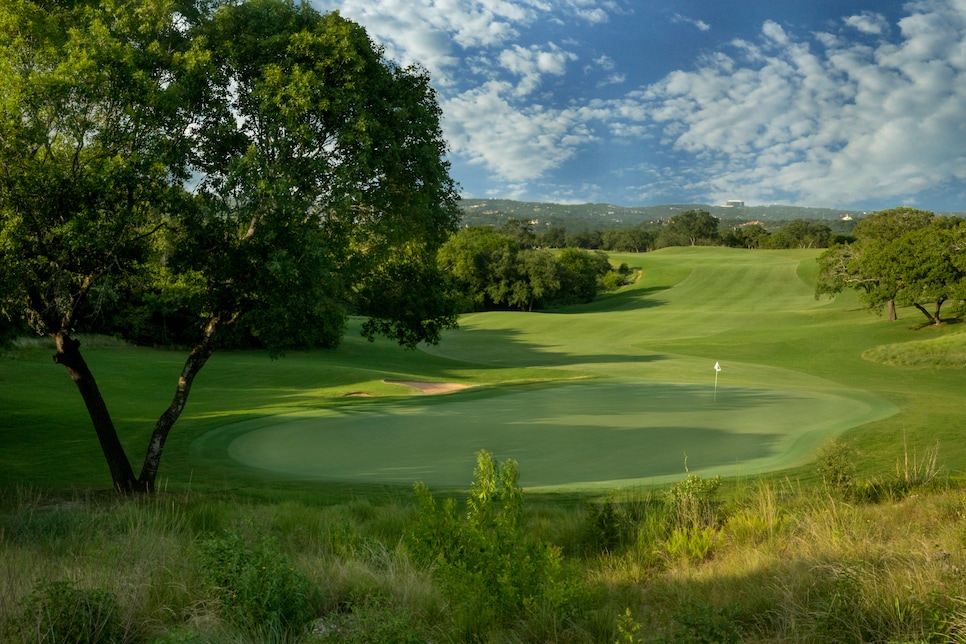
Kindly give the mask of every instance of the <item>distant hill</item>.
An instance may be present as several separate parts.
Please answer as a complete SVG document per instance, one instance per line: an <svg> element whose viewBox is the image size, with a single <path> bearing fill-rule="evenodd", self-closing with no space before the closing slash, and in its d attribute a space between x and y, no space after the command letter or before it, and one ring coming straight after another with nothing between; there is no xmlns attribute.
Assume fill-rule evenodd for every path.
<svg viewBox="0 0 966 644"><path fill-rule="evenodd" d="M501 199L462 199L463 225L500 225L508 219L530 220L537 229L547 226L564 226L569 230L621 228L668 219L686 210L701 209L721 219L772 222L800 219L825 220L835 221L850 218L858 219L869 214L863 211L800 207L783 205L727 207L704 204L669 204L656 206L626 207L600 203L590 204L562 204L535 202L525 202Z"/></svg>

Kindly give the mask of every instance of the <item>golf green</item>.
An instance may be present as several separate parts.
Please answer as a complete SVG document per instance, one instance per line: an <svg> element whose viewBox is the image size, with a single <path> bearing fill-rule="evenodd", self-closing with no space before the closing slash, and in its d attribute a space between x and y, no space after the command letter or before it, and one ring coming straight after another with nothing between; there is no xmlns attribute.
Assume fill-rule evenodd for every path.
<svg viewBox="0 0 966 644"><path fill-rule="evenodd" d="M275 415L235 423L208 433L196 441L194 453L226 450L229 458L241 465L295 479L408 484L418 480L437 486L466 486L473 469L475 451L489 449L498 459L513 458L520 464L521 484L531 488L584 488L657 482L680 477L685 470L701 475L751 475L804 463L830 434L895 413L892 406L859 392L734 386L720 387L626 379L598 379L573 383L474 390L441 396L422 396L400 401Z"/></svg>

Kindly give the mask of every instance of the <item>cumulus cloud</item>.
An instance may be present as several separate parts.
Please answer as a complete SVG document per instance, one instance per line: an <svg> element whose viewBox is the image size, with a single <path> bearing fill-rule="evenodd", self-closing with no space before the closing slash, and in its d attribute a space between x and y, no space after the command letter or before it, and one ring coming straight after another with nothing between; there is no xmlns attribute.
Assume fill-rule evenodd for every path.
<svg viewBox="0 0 966 644"><path fill-rule="evenodd" d="M444 127L453 153L475 164L484 166L503 179L511 181L522 181L535 179L573 157L578 147L594 139L593 133L582 122L578 111L571 109L552 109L537 105L521 108L506 98L515 91L510 84L494 81L443 101Z"/></svg>
<svg viewBox="0 0 966 644"><path fill-rule="evenodd" d="M961 2L925 1L908 5L911 14L899 22L902 37L895 43L883 42L874 48L836 37L816 38L817 52L812 43L790 36L782 26L768 20L763 26L761 43L735 43L735 54L707 57L695 71L677 71L643 91L639 97L662 127L665 145L692 155L702 177L694 187L715 200L739 193L750 201L788 200L819 205L846 205L870 198L912 195L927 187L966 178L966 6Z"/></svg>
<svg viewBox="0 0 966 644"><path fill-rule="evenodd" d="M571 159L581 144L594 138L592 131L579 120L577 110L531 105L526 99L538 89L546 76L561 76L578 56L554 43L528 44L520 42L522 33L539 21L564 21L594 25L607 22L612 12L619 11L618 0L312 0L320 9L338 9L343 15L364 25L372 38L386 47L387 56L405 64L417 62L429 69L435 86L441 90L440 103L443 110L443 128L453 156L482 167L502 180L531 180ZM621 73L611 72L609 82L622 82Z"/></svg>
<svg viewBox="0 0 966 644"><path fill-rule="evenodd" d="M881 14L867 11L861 14L847 17L843 20L845 24L857 30L862 33L881 36L887 34L889 30L889 24L885 17Z"/></svg>
<svg viewBox="0 0 966 644"><path fill-rule="evenodd" d="M499 54L499 63L503 68L520 77L520 82L516 90L517 95L525 95L530 93L538 87L542 78L545 74L560 76L565 74L567 63L578 59L576 54L561 49L551 42L544 48L533 46L526 48L519 45L515 45Z"/></svg>
<svg viewBox="0 0 966 644"><path fill-rule="evenodd" d="M775 201L845 207L874 197L899 201L925 190L966 180L966 0L912 0L904 5L905 17L893 23L876 11L867 11L826 23L824 32L803 32L799 26L766 19L752 37L732 40L658 80L611 100L560 88L582 82L583 91L626 83L630 69L620 67L613 52L584 49L578 38L563 40L559 31L603 24L637 6L622 0L312 0L320 8L338 9L346 16L363 24L391 57L403 63L418 62L427 67L440 94L444 130L455 166L473 166L499 196L535 196L537 191L567 199L569 186L600 186L600 178L566 184L553 174L590 149L608 164L618 146L623 152L625 194L652 200L668 194L710 201L739 197L751 203ZM671 22L708 32L709 24L677 13ZM563 25L552 35L540 26ZM568 83L548 83L549 79L567 78Z"/></svg>
<svg viewBox="0 0 966 644"><path fill-rule="evenodd" d="M338 9L343 15L364 25L372 38L385 46L390 57L405 64L417 62L429 69L436 82L443 85L452 83L450 74L461 58L453 53L454 48L465 50L476 48L501 47L518 36L520 31L550 9L546 4L536 0L313 0L316 7L325 10Z"/></svg>

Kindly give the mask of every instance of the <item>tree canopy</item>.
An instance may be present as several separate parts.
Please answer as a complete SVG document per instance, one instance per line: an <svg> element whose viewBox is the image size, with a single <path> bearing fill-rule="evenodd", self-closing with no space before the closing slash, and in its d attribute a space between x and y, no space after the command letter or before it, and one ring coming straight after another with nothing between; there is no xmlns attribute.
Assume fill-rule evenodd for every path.
<svg viewBox="0 0 966 644"><path fill-rule="evenodd" d="M665 227L662 235L665 239L664 245L710 245L716 242L718 237L718 219L712 216L709 212L702 210L688 210L670 219Z"/></svg>
<svg viewBox="0 0 966 644"><path fill-rule="evenodd" d="M13 0L0 9L0 252L6 272L0 284L3 312L56 341L55 361L65 366L85 400L117 489L152 489L166 437L185 405L192 382L228 329L255 339L275 354L288 347L331 346L340 340L349 311L366 312L365 334L385 334L408 346L437 341L441 330L456 323L453 304L437 286L436 250L458 223L456 188L448 173L436 99L424 69L393 64L357 23L285 0L257 0L225 4L168 0L111 0L48 7L49 3ZM120 290L160 300L190 319L197 330L172 403L157 422L140 475L136 478L74 333L85 328L98 306Z"/></svg>
<svg viewBox="0 0 966 644"><path fill-rule="evenodd" d="M463 311L469 311L496 308L510 308L528 311L549 306L593 301L600 289L606 287L604 277L614 272L605 253L598 251L592 252L570 246L555 254L548 250L522 248L516 237L487 226L461 228L440 248L439 261L463 296ZM607 286L616 285L619 280L609 280Z"/></svg>
<svg viewBox="0 0 966 644"><path fill-rule="evenodd" d="M874 311L888 305L890 319L896 319L895 304L914 306L933 324L941 324L941 307L946 300L966 298L966 274L963 270L966 234L966 221L952 217L937 217L931 212L904 207L879 212L862 220L854 230L855 242L832 246L818 258L820 273L815 296L838 293L845 288L856 289L867 306Z"/></svg>

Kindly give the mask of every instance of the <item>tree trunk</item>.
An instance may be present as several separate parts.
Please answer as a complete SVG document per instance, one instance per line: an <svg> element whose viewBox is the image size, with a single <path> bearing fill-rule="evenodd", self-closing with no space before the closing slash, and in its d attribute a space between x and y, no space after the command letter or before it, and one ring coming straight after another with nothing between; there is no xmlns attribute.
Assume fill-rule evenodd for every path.
<svg viewBox="0 0 966 644"><path fill-rule="evenodd" d="M111 473L115 489L125 493L137 490L140 486L134 476L132 467L120 442L109 412L93 376L89 368L79 350L80 342L64 332L52 334L58 351L53 357L54 362L64 366L77 387L86 406Z"/></svg>
<svg viewBox="0 0 966 644"><path fill-rule="evenodd" d="M214 350L213 336L219 322L219 317L212 317L207 324L202 339L191 351L182 370L173 399L169 406L157 421L149 444L138 482L142 489L153 493L164 445L171 429L182 413L187 401L194 379L211 356Z"/></svg>
<svg viewBox="0 0 966 644"><path fill-rule="evenodd" d="M933 314L929 313L923 306L918 303L914 303L914 306L923 313L926 318L934 325L942 325L940 314L941 307L944 300L938 300L935 304L935 313Z"/></svg>
<svg viewBox="0 0 966 644"><path fill-rule="evenodd" d="M888 311L889 321L897 321L897 316L896 307L894 299L889 299L888 304Z"/></svg>

